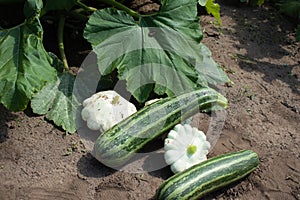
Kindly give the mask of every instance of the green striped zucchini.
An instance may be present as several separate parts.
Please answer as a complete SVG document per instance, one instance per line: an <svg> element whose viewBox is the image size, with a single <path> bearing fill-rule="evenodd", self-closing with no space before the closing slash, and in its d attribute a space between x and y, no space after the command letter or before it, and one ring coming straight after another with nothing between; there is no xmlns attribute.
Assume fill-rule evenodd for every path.
<svg viewBox="0 0 300 200"><path fill-rule="evenodd" d="M146 145L150 141L162 135L166 131L170 129L177 124L200 111L204 112L226 108L228 103L226 98L216 91L210 88L203 88L201 89L174 97L167 97L145 107L117 124L99 136L94 145L94 149L93 154L99 161L108 166L114 168L124 165L128 160L134 156L136 152Z"/></svg>
<svg viewBox="0 0 300 200"><path fill-rule="evenodd" d="M203 162L193 166L184 171L174 175L165 181L158 189L156 193L157 200L190 200L197 199L209 193L240 179L246 176L256 169L259 163L258 155L254 152L250 150L243 150L238 152L226 154L220 156L214 157Z"/></svg>

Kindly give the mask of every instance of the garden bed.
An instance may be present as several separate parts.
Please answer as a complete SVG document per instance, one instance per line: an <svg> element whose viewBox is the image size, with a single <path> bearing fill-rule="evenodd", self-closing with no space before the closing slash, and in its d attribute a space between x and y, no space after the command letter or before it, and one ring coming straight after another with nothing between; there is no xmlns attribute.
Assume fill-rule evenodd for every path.
<svg viewBox="0 0 300 200"><path fill-rule="evenodd" d="M221 86L230 103L226 113L226 120L220 137L209 154L210 157L243 149L250 149L258 153L261 162L259 168L248 177L235 184L218 191L202 199L216 199L220 200L239 199L243 200L274 199L296 200L300 199L300 146L300 50L299 43L295 42L295 27L288 20L269 7L232 7L221 4L221 15L223 26L219 29L211 16L201 16L201 24L204 35L203 43L209 47L215 61L223 67L229 77L235 84ZM69 135L40 116L34 115L29 108L24 112L10 112L0 106L0 193L1 199L103 199L153 199L156 190L163 181L173 174L168 167L148 173L137 174L118 171L105 167L88 153L77 134ZM78 40L75 33L74 37L67 37L66 44L72 51L66 52L67 56L74 59L69 59L73 70L79 67L82 61L89 51L89 46L83 41ZM193 124L206 131L209 116L200 114ZM54 51L53 38L46 36L45 47Z"/></svg>

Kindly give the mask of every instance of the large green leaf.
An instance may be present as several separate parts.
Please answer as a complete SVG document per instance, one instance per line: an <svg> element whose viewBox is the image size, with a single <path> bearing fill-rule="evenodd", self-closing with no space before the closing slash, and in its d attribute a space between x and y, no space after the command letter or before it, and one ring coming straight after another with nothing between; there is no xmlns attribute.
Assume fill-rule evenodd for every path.
<svg viewBox="0 0 300 200"><path fill-rule="evenodd" d="M200 44L202 36L199 19L197 16L197 1L191 0L186 0L172 1L164 0L158 13L147 16L140 17L137 22L125 12L109 8L96 11L90 18L84 32L84 36L92 45L93 49L97 55L97 62L102 75L110 74L114 69L118 69L118 75L120 79L127 81L127 88L134 96L138 101L142 102L146 100L153 89L157 94L178 94L209 84L214 77L213 76L207 77L205 73L195 68L196 65L203 66L207 68L217 68L217 64L213 62L206 49L205 52ZM227 76L223 73L221 77L215 77L219 80L228 81Z"/></svg>
<svg viewBox="0 0 300 200"><path fill-rule="evenodd" d="M49 83L38 93L34 95L31 101L31 106L34 113L44 115L42 114L46 114L46 118L53 121L57 126L61 126L65 130L70 133L75 133L76 129L75 121L76 111L79 105L80 105L73 93L73 87L75 79L74 75L68 72L63 72L65 73L60 74L58 79L56 83Z"/></svg>
<svg viewBox="0 0 300 200"><path fill-rule="evenodd" d="M51 65L52 60L44 48L42 42L43 31L37 15L33 17L28 19L22 24L10 29L0 30L0 101L8 110L17 111L24 110L26 107L33 94L38 91L48 82L54 82L56 79L56 70ZM30 15L28 10L28 15Z"/></svg>
<svg viewBox="0 0 300 200"><path fill-rule="evenodd" d="M214 85L219 84L226 82L231 82L231 81L227 76L222 69L211 57L211 51L205 45L201 44L200 43L201 51L201 52L203 56L203 62L201 63L197 63L196 68L196 69L202 77L202 79L204 79L209 83Z"/></svg>

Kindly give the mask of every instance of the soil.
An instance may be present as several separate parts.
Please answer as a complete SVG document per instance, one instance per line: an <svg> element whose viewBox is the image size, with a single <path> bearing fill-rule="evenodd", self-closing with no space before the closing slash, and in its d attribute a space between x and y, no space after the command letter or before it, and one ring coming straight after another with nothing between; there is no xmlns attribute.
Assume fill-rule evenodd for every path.
<svg viewBox="0 0 300 200"><path fill-rule="evenodd" d="M204 35L203 43L209 47L216 62L221 65L235 84L228 84L220 87L229 101L225 122L220 136L211 150L209 157L245 149L250 149L258 153L260 160L259 168L249 176L236 183L207 196L201 199L230 200L234 199L245 200L300 200L300 194L300 63L300 45L295 40L295 26L286 18L282 16L275 10L267 6L259 7L234 7L221 4L222 29L218 27L211 16L201 16L201 24ZM163 181L172 175L168 167L148 173L141 173L137 174L113 170L103 165L91 156L86 150L78 134L68 135L50 122L46 121L43 116L34 115L29 111L13 113L0 106L0 199L7 200L24 199L66 200L87 199L137 199L141 200L154 199L155 191ZM199 115L194 118L194 124L207 132L207 122L211 116ZM73 65L78 67L85 50L75 48L72 55L76 60ZM76 41L69 41L69 44L76 44Z"/></svg>

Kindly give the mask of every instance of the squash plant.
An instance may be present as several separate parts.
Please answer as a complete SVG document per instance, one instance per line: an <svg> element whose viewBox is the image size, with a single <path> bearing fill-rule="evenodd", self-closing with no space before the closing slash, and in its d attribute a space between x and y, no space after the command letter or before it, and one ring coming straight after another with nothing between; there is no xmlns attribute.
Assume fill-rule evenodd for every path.
<svg viewBox="0 0 300 200"><path fill-rule="evenodd" d="M72 133L76 131L75 118L76 111L81 104L73 92L74 82L77 77L70 72L64 49L63 39L65 23L71 18L80 19L85 26L83 36L91 45L97 56L98 69L101 75L108 75L116 71L118 79L127 81L127 89L138 102L144 102L148 99L151 92L161 95L171 96L213 84L217 84L230 81L226 75L211 57L211 53L207 47L201 43L202 36L197 9L198 4L206 7L208 12L216 16L220 23L218 6L211 0L204 1L190 0L160 0L160 9L155 13L143 15L131 9L121 2L112 0L96 0L92 1L68 0L64 1L56 0L29 0L25 1L19 0L13 2L24 2L24 22L14 27L2 29L0 23L0 103L12 111L21 111L27 108L29 102L34 113L41 114L68 132ZM43 45L43 36L44 32L41 19L50 15L58 17L58 44L61 55L55 55L47 51ZM136 77L137 72L152 84L145 84ZM119 47L124 47L121 55L117 55ZM116 56L111 63L106 60L112 56ZM136 66L145 66L138 71ZM6 4L10 2L2 0L0 3ZM126 36L125 40L122 36Z"/></svg>

